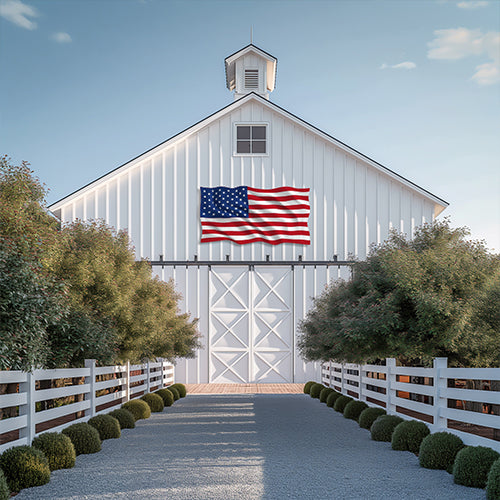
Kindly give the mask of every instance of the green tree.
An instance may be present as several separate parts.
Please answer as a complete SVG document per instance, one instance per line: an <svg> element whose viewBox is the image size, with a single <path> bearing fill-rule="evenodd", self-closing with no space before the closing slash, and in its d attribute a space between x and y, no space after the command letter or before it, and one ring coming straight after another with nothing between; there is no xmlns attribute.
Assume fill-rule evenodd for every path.
<svg viewBox="0 0 500 500"><path fill-rule="evenodd" d="M396 357L403 363L429 363L433 357L447 356L452 364L459 366L498 366L500 337L498 327L492 320L494 310L500 306L498 302L498 273L500 262L498 256L488 253L484 243L465 239L468 233L465 228L451 229L447 219L418 228L412 241L394 231L386 242L372 249L366 261L354 263L352 281L332 285L318 298L300 326L302 333L298 347L305 359L316 360L336 359L341 361L365 362L387 357ZM488 293L489 306L482 315L477 312L477 305L484 293Z"/></svg>
<svg viewBox="0 0 500 500"><path fill-rule="evenodd" d="M47 329L52 326L56 325L63 319L67 312L65 304L65 288L46 275L39 264L21 255L13 243L0 236L0 370L20 370L29 371L33 368L44 367L50 354Z"/></svg>
<svg viewBox="0 0 500 500"><path fill-rule="evenodd" d="M69 296L73 308L79 308L90 316L105 319L113 324L119 359L137 362L145 359L185 357L194 355L194 349L199 346L195 321L190 321L188 315L178 315L178 295L175 291L172 283L165 283L153 277L149 263L145 261L136 262L135 257L126 232L117 232L100 221L87 222L77 221L62 228L63 244L55 268L56 275L69 285Z"/></svg>

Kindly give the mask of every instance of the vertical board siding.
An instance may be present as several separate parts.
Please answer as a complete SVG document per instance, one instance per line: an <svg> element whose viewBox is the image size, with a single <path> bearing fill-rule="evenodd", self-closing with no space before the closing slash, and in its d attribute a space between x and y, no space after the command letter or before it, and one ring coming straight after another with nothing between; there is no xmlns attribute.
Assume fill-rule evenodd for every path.
<svg viewBox="0 0 500 500"><path fill-rule="evenodd" d="M433 204L418 194L304 128L256 102L250 102L145 160L135 162L127 172L122 172L60 208L63 221L101 218L115 228L128 230L139 258L159 259L160 254L166 260L192 260L196 254L200 260L225 260L227 254L231 260L265 260L268 254L272 260L297 260L299 255L308 260L329 260L335 255L346 260L351 254L365 259L371 243L379 243L387 237L391 227L412 235L416 226L433 220ZM228 242L200 244L199 199L199 186L220 186L248 185L269 188L285 185L310 188L311 215L309 223L312 245L267 245L263 243L239 245ZM254 122L268 123L268 156L233 156L235 122Z"/></svg>

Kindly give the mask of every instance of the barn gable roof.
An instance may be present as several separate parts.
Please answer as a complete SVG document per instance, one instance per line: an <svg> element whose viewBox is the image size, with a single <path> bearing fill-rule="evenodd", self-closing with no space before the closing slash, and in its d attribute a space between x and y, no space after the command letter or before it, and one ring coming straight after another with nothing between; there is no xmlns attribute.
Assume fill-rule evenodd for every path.
<svg viewBox="0 0 500 500"><path fill-rule="evenodd" d="M439 215L449 204L445 201L390 169L300 118L274 103L254 93L251 93L228 105L148 150L61 199L50 205L49 209L53 211L57 210L67 203L81 196L101 183L105 182L114 176L133 166L138 162L156 154L161 150L172 145L203 128L227 114L251 101L255 101L301 126L331 143L336 147L348 153L379 171L392 178L434 203L435 209L435 216Z"/></svg>

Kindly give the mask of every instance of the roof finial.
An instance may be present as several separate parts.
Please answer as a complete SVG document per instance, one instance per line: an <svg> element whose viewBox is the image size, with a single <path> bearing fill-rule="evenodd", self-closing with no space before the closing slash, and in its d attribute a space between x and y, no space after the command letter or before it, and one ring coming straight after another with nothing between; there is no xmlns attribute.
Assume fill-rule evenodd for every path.
<svg viewBox="0 0 500 500"><path fill-rule="evenodd" d="M251 26L250 33L250 44L253 44L253 26Z"/></svg>

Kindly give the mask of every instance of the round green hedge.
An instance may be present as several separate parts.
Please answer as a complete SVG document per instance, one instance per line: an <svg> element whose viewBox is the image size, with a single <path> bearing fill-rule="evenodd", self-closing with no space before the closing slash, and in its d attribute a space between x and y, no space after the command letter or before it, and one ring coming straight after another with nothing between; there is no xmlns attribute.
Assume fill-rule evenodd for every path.
<svg viewBox="0 0 500 500"><path fill-rule="evenodd" d="M10 496L10 490L7 483L7 480L2 470L0 468L0 500L9 500Z"/></svg>
<svg viewBox="0 0 500 500"><path fill-rule="evenodd" d="M349 402L353 401L353 398L350 397L345 395L341 395L341 396L337 398L334 404L333 409L338 412L342 413Z"/></svg>
<svg viewBox="0 0 500 500"><path fill-rule="evenodd" d="M382 408L370 407L362 411L358 419L359 427L369 430L374 422L379 416L386 415L386 411Z"/></svg>
<svg viewBox="0 0 500 500"><path fill-rule="evenodd" d="M319 398L320 402L325 403L329 394L332 392L334 392L334 389L328 387L321 390Z"/></svg>
<svg viewBox="0 0 500 500"><path fill-rule="evenodd" d="M180 395L178 390L175 387L169 386L168 390L169 389L173 395L174 399L174 401L176 401L180 399Z"/></svg>
<svg viewBox="0 0 500 500"><path fill-rule="evenodd" d="M153 393L159 395L163 400L164 406L167 407L172 406L174 402L174 396L170 390L168 389L161 389Z"/></svg>
<svg viewBox="0 0 500 500"><path fill-rule="evenodd" d="M87 423L92 426L98 431L101 441L108 439L120 438L121 434L121 429L120 425L119 420L108 414L103 414L92 417Z"/></svg>
<svg viewBox="0 0 500 500"><path fill-rule="evenodd" d="M141 397L141 400L145 401L149 406L152 412L162 412L164 408L164 406L163 399L159 395L152 393L148 393Z"/></svg>
<svg viewBox="0 0 500 500"><path fill-rule="evenodd" d="M314 381L309 381L305 383L303 391L305 394L309 394L310 392L311 387L317 382Z"/></svg>
<svg viewBox="0 0 500 500"><path fill-rule="evenodd" d="M500 459L497 459L492 465L489 472L488 477L486 489L487 497L488 500L500 500Z"/></svg>
<svg viewBox="0 0 500 500"><path fill-rule="evenodd" d="M185 385L181 383L176 383L171 386L167 387L170 389L172 387L176 389L179 393L180 398L182 398L186 397L187 393L187 391Z"/></svg>
<svg viewBox="0 0 500 500"><path fill-rule="evenodd" d="M422 440L430 434L430 430L424 422L413 420L405 421L399 424L393 431L391 443L392 449L402 451L409 451L414 453L418 453Z"/></svg>
<svg viewBox="0 0 500 500"><path fill-rule="evenodd" d="M357 422L361 413L369 406L364 402L355 400L348 403L345 407L343 413L344 417L350 419L354 420Z"/></svg>
<svg viewBox="0 0 500 500"><path fill-rule="evenodd" d="M135 421L142 419L148 419L151 415L151 410L148 404L144 401L140 399L133 399L123 404L122 408L126 409L132 413L134 417Z"/></svg>
<svg viewBox="0 0 500 500"><path fill-rule="evenodd" d="M452 473L453 464L457 454L465 445L459 437L453 434L446 432L440 432L431 434L424 438L420 446L419 453L419 462L422 467L432 469L440 469Z"/></svg>
<svg viewBox="0 0 500 500"><path fill-rule="evenodd" d="M135 419L133 414L128 410L124 408L120 408L115 410L107 414L119 421L120 429L131 429L135 428Z"/></svg>
<svg viewBox="0 0 500 500"><path fill-rule="evenodd" d="M488 478L488 474L493 463L500 458L500 454L492 449L487 447L479 446L467 446L460 450L457 454L454 462L453 469L454 482L461 485L478 488L485 488Z"/></svg>
<svg viewBox="0 0 500 500"><path fill-rule="evenodd" d="M311 387L309 395L313 398L319 399L321 391L325 388L325 386L319 383L316 383Z"/></svg>
<svg viewBox="0 0 500 500"><path fill-rule="evenodd" d="M62 433L70 438L75 448L76 455L85 454L90 454L95 453L101 450L101 440L98 431L94 427L87 423L77 423L63 429Z"/></svg>
<svg viewBox="0 0 500 500"><path fill-rule="evenodd" d="M54 432L47 432L35 437L32 443L33 447L43 452L48 460L49 467L51 471L61 469L71 468L75 466L76 454L74 446L70 438L65 434Z"/></svg>
<svg viewBox="0 0 500 500"><path fill-rule="evenodd" d="M371 435L372 440L379 441L391 442L393 432L396 426L403 422L403 418L393 415L381 415L375 420L370 429Z"/></svg>
<svg viewBox="0 0 500 500"><path fill-rule="evenodd" d="M329 407L333 408L335 403L338 398L342 396L342 394L334 390L327 396L326 403L326 405Z"/></svg>
<svg viewBox="0 0 500 500"><path fill-rule="evenodd" d="M50 481L50 470L47 458L41 450L25 445L11 448L5 451L0 457L0 467L3 471L9 488L12 492L18 492L23 489L46 484Z"/></svg>

